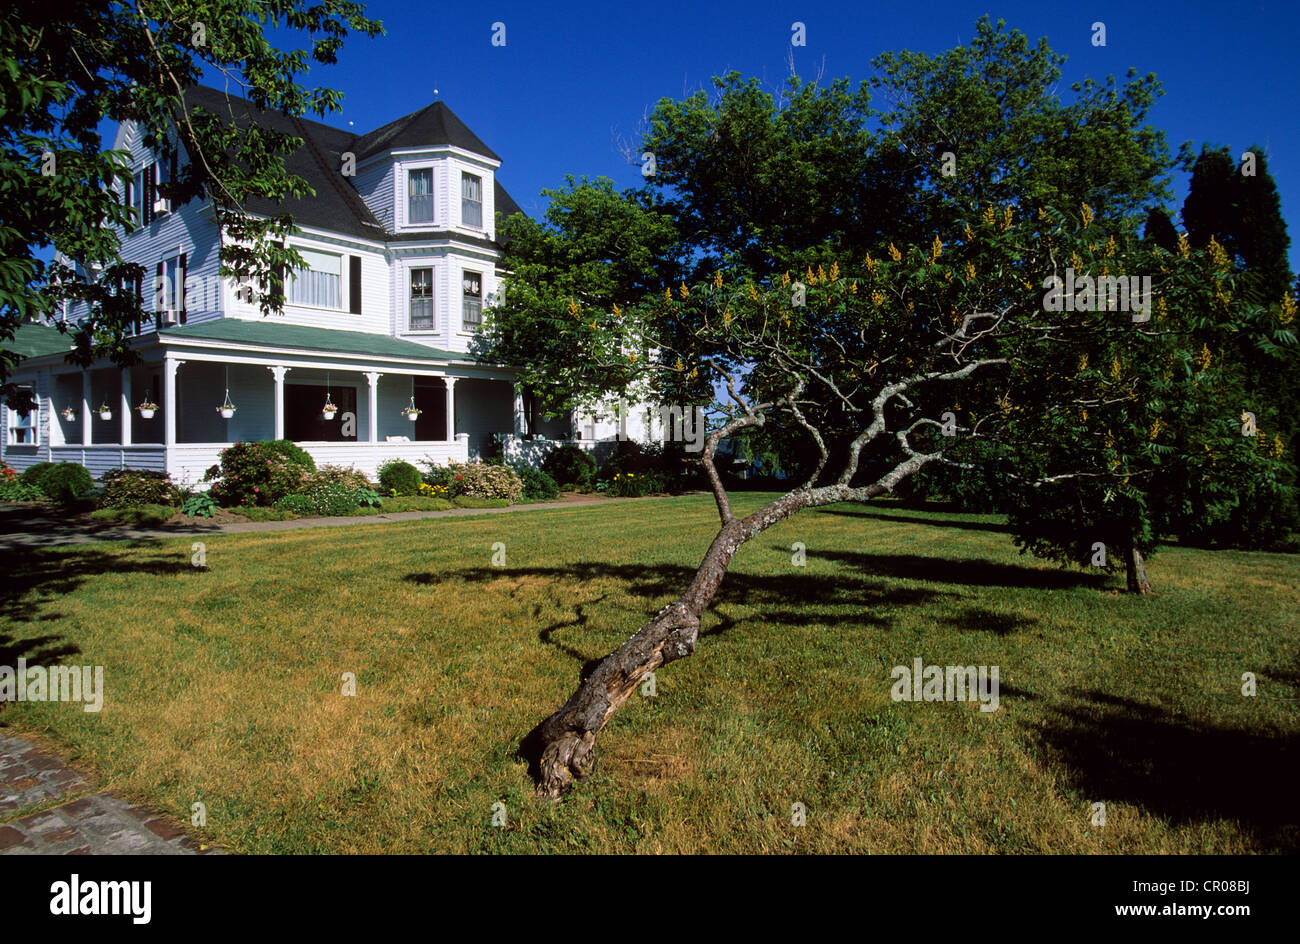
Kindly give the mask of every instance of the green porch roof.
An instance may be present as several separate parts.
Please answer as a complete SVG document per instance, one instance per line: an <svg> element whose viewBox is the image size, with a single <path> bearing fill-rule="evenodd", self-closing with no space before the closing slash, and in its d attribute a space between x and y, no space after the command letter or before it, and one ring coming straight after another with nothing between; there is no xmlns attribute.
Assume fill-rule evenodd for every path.
<svg viewBox="0 0 1300 944"><path fill-rule="evenodd" d="M73 346L73 339L71 335L60 332L57 328L40 324L23 324L16 329L14 340L7 342L2 342L3 346L24 358L35 357L68 352Z"/></svg>
<svg viewBox="0 0 1300 944"><path fill-rule="evenodd" d="M250 320L234 318L223 318L217 320L165 329L159 332L160 339L178 340L201 339L270 347L295 348L339 354L355 354L435 361L479 360L474 354L451 352L379 334L308 327L267 320Z"/></svg>

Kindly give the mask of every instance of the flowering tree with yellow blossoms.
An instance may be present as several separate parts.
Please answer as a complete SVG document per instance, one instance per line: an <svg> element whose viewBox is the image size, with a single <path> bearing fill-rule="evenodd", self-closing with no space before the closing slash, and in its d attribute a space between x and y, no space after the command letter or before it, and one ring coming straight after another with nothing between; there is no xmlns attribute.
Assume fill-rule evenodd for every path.
<svg viewBox="0 0 1300 944"><path fill-rule="evenodd" d="M540 795L557 798L592 769L596 736L648 673L695 653L701 620L735 555L762 531L811 507L877 498L931 464L976 465L998 461L1007 481L1051 506L1070 482L1101 491L1101 508L1118 507L1127 537L1100 536L1119 548L1150 549L1134 525L1155 503L1137 497L1175 457L1188 468L1251 466L1267 458L1270 440L1228 435L1244 405L1231 401L1231 386L1214 373L1213 344L1236 321L1229 278L1205 252L1162 253L1100 227L1087 207L1073 209L990 207L921 245L886 244L862 257L759 278L717 270L708 280L596 305L607 294L538 270L512 282L504 303L491 312L488 335L498 356L523 365L531 378L551 378L559 396L603 395L614 386L645 389L661 404L708 405L714 422L699 460L715 497L719 527L688 586L596 666L564 705L534 731ZM771 424L796 437L818 457L804 479L756 512L736 515L715 463L718 447L729 437ZM1068 268L1081 275L1151 277L1148 313L1118 309L1119 299L1084 310L1062 311L1045 287ZM1100 525L1083 518L1068 543L1091 545ZM1209 349L1209 363L1186 354ZM1033 536L1029 547L1044 551L1043 537Z"/></svg>

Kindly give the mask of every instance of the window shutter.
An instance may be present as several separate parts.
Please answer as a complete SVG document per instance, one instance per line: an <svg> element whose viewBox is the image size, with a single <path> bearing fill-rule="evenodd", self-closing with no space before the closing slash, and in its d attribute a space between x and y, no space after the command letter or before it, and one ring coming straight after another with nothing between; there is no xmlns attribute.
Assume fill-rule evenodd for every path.
<svg viewBox="0 0 1300 944"><path fill-rule="evenodd" d="M181 253L179 257L176 289L178 301L178 319L181 324L186 323L186 298L185 287L187 267L187 253Z"/></svg>
<svg viewBox="0 0 1300 944"><path fill-rule="evenodd" d="M351 314L361 314L361 257L354 255L349 255L349 309Z"/></svg>
<svg viewBox="0 0 1300 944"><path fill-rule="evenodd" d="M163 290L164 276L164 263L161 259L156 265L153 300L155 306L154 313L154 321L156 327L161 328L163 324L163 319L161 313L161 308L157 307L160 300L160 296Z"/></svg>
<svg viewBox="0 0 1300 944"><path fill-rule="evenodd" d="M141 333L142 323L141 315L143 307L143 273L142 271L136 275L134 282L135 296L137 304L137 308L135 318L135 332L137 335Z"/></svg>
<svg viewBox="0 0 1300 944"><path fill-rule="evenodd" d="M155 199L154 165L150 164L145 167L142 175L144 195L142 210L143 223L149 223L153 218L153 203Z"/></svg>

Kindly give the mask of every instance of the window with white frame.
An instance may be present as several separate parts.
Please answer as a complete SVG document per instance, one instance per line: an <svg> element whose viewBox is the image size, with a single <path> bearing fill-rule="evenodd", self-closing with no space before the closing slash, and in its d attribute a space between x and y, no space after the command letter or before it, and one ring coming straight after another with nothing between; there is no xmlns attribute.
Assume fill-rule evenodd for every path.
<svg viewBox="0 0 1300 944"><path fill-rule="evenodd" d="M306 268L293 270L288 281L286 299L288 303L337 310L341 309L342 255L297 247L299 253L306 263Z"/></svg>
<svg viewBox="0 0 1300 944"><path fill-rule="evenodd" d="M434 326L433 297L433 269L428 267L410 269L409 320L409 330L432 330Z"/></svg>
<svg viewBox="0 0 1300 944"><path fill-rule="evenodd" d="M477 228L482 228L482 181L480 177L466 173L462 173L462 225Z"/></svg>
<svg viewBox="0 0 1300 944"><path fill-rule="evenodd" d="M482 274L465 270L463 274L462 285L463 307L463 326L465 330L478 330L482 323Z"/></svg>
<svg viewBox="0 0 1300 944"><path fill-rule="evenodd" d="M38 433L39 427L38 407L34 407L30 410L24 412L11 407L6 410L8 418L8 428L7 439L9 445L38 445ZM30 386L18 386L17 391L27 391L35 401L34 388Z"/></svg>
<svg viewBox="0 0 1300 944"><path fill-rule="evenodd" d="M408 173L408 223L432 223L434 218L433 185L433 168L412 169Z"/></svg>
<svg viewBox="0 0 1300 944"><path fill-rule="evenodd" d="M165 321L175 321L178 314L182 309L184 296L184 274L181 264L181 255L177 254L163 259L160 266L161 270L156 279L154 298L154 311L166 313Z"/></svg>

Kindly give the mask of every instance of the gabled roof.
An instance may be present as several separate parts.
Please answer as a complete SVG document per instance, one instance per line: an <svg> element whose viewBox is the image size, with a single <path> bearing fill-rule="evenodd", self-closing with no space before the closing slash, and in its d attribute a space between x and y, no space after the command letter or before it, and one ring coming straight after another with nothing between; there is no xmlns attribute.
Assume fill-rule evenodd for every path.
<svg viewBox="0 0 1300 944"><path fill-rule="evenodd" d="M242 128L255 124L305 139L304 145L286 159L286 170L305 179L316 193L316 197L289 198L281 203L254 197L245 204L251 213L269 216L288 211L299 225L377 241L392 240L395 234L385 230L348 178L341 174L344 153L351 152L360 161L366 156L394 147L451 144L496 160L500 159L440 101L362 136L306 118L292 117L258 107L243 98L206 86L191 86L185 93L187 103L226 118ZM521 209L494 177L496 209L508 216Z"/></svg>
<svg viewBox="0 0 1300 944"><path fill-rule="evenodd" d="M443 101L436 101L422 109L397 119L373 131L359 137L354 143L359 161L380 152L397 149L444 145L451 145L500 162L499 157L466 126Z"/></svg>
<svg viewBox="0 0 1300 944"><path fill-rule="evenodd" d="M160 340L182 340L199 339L280 348L290 348L339 354L356 354L442 362L479 360L474 354L452 352L380 334L319 328L289 324L268 319L257 320L234 318L221 319L165 329L158 332Z"/></svg>

